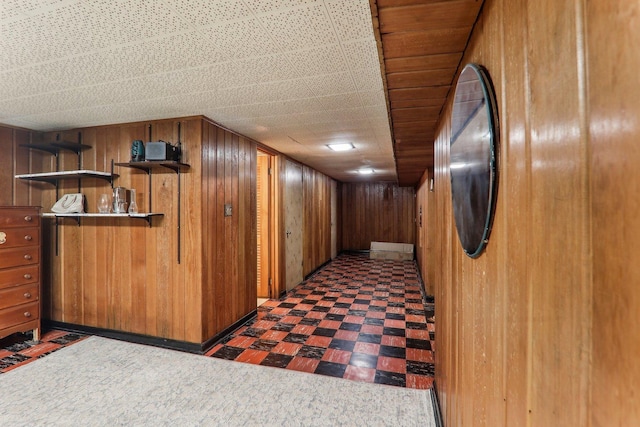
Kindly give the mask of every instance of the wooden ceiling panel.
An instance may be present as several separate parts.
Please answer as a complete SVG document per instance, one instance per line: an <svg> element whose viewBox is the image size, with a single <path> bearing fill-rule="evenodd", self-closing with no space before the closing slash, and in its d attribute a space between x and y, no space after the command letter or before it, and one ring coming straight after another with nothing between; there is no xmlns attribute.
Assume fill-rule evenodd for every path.
<svg viewBox="0 0 640 427"><path fill-rule="evenodd" d="M464 0L460 1L452 1L431 3L402 7L392 7L379 10L380 30L382 34L397 32L415 31L439 29L464 28L471 27L475 21L480 6L480 2L471 0Z"/></svg>
<svg viewBox="0 0 640 427"><path fill-rule="evenodd" d="M395 101L390 101L391 110L404 108L427 107L436 107L440 110L446 98L426 98L424 99L418 99Z"/></svg>
<svg viewBox="0 0 640 427"><path fill-rule="evenodd" d="M450 89L450 86L442 86L440 87L429 87L413 88L389 90L389 97L391 102L403 101L419 99L445 99Z"/></svg>
<svg viewBox="0 0 640 427"><path fill-rule="evenodd" d="M389 89L394 89L418 87L431 86L442 86L451 85L451 81L456 70L455 68L451 69L429 70L387 74L387 84Z"/></svg>
<svg viewBox="0 0 640 427"><path fill-rule="evenodd" d="M417 185L425 169L433 169L433 146L436 126L450 90L468 40L484 0L370 0L381 43L393 138L393 145L399 185Z"/></svg>
<svg viewBox="0 0 640 427"><path fill-rule="evenodd" d="M445 54L421 56L395 58L385 61L386 72L390 74L394 73L415 71L445 69L453 69L457 68L460 62L462 55L461 53L449 53Z"/></svg>
<svg viewBox="0 0 640 427"><path fill-rule="evenodd" d="M377 0L377 5L380 10L387 7L396 7L416 5L435 3L443 2L448 0Z"/></svg>
<svg viewBox="0 0 640 427"><path fill-rule="evenodd" d="M382 35L382 41L384 57L390 59L395 58L448 53L459 53L463 51L470 33L471 27L459 28L443 29L387 34Z"/></svg>
<svg viewBox="0 0 640 427"><path fill-rule="evenodd" d="M433 122L437 121L440 110L440 107L420 107L418 108L414 108L392 109L392 113L391 113L394 123L415 122L425 121L428 122Z"/></svg>

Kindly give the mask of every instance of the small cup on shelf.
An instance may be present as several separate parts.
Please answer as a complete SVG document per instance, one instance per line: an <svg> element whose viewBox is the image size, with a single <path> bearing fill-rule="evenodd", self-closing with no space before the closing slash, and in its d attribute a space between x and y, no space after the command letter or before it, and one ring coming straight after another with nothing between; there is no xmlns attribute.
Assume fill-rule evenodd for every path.
<svg viewBox="0 0 640 427"><path fill-rule="evenodd" d="M108 194L101 194L98 199L97 207L99 212L105 214L110 212L110 210L111 202Z"/></svg>

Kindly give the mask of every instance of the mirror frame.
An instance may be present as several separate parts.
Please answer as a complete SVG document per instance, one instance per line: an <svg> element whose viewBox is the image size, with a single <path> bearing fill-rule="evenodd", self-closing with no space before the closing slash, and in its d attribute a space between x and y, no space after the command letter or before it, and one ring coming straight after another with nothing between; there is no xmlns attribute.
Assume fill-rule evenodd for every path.
<svg viewBox="0 0 640 427"><path fill-rule="evenodd" d="M449 169L451 185L452 208L459 240L466 255L473 259L480 256L488 242L492 226L497 194L498 174L498 162L497 153L499 134L497 107L494 90L486 70L478 64L470 63L464 67L458 78L452 110ZM470 93L461 93L461 82L468 82L472 80L461 80L467 73L472 73L482 89L482 99L468 114L461 118L456 116L456 111L460 116L461 104ZM474 132L470 125L482 108L486 113L486 128L490 138L483 137L486 133ZM454 144L461 139L467 149L455 153L462 156L464 160L463 167L458 164L452 174L452 163L460 158L454 158ZM484 205L484 199L487 203L486 210L478 217L483 226L481 237L478 242L479 224L475 221L468 220L476 215L473 208L479 204ZM463 179L468 183L470 175L473 182L465 188L467 194L457 200L453 189L461 187L454 185ZM481 182L471 172L474 163L483 165L483 172L479 178ZM482 188L488 181L487 192L479 195L470 189ZM479 150L468 150L469 147L479 144L489 144ZM466 139L460 138L468 127L470 135L465 135ZM468 229L469 223L476 226L471 234ZM476 152L480 151L481 157L477 156ZM479 90L473 92L480 96ZM453 127L460 126L459 130ZM485 157L488 150L488 158Z"/></svg>

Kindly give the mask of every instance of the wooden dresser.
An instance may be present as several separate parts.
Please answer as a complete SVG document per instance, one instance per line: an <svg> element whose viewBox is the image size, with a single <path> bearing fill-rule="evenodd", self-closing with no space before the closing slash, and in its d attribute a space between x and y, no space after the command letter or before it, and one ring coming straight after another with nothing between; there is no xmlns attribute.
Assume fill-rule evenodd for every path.
<svg viewBox="0 0 640 427"><path fill-rule="evenodd" d="M0 338L19 332L33 331L33 340L39 340L40 334L41 250L40 244L41 236L40 208L27 206L0 207Z"/></svg>

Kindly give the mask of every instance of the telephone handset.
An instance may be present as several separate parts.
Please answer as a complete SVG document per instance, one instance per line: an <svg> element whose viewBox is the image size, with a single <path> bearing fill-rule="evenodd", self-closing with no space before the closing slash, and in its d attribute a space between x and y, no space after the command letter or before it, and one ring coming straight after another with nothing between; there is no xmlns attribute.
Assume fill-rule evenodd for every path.
<svg viewBox="0 0 640 427"><path fill-rule="evenodd" d="M51 209L55 213L84 213L84 197L82 193L72 193L70 194L66 194L55 203Z"/></svg>

